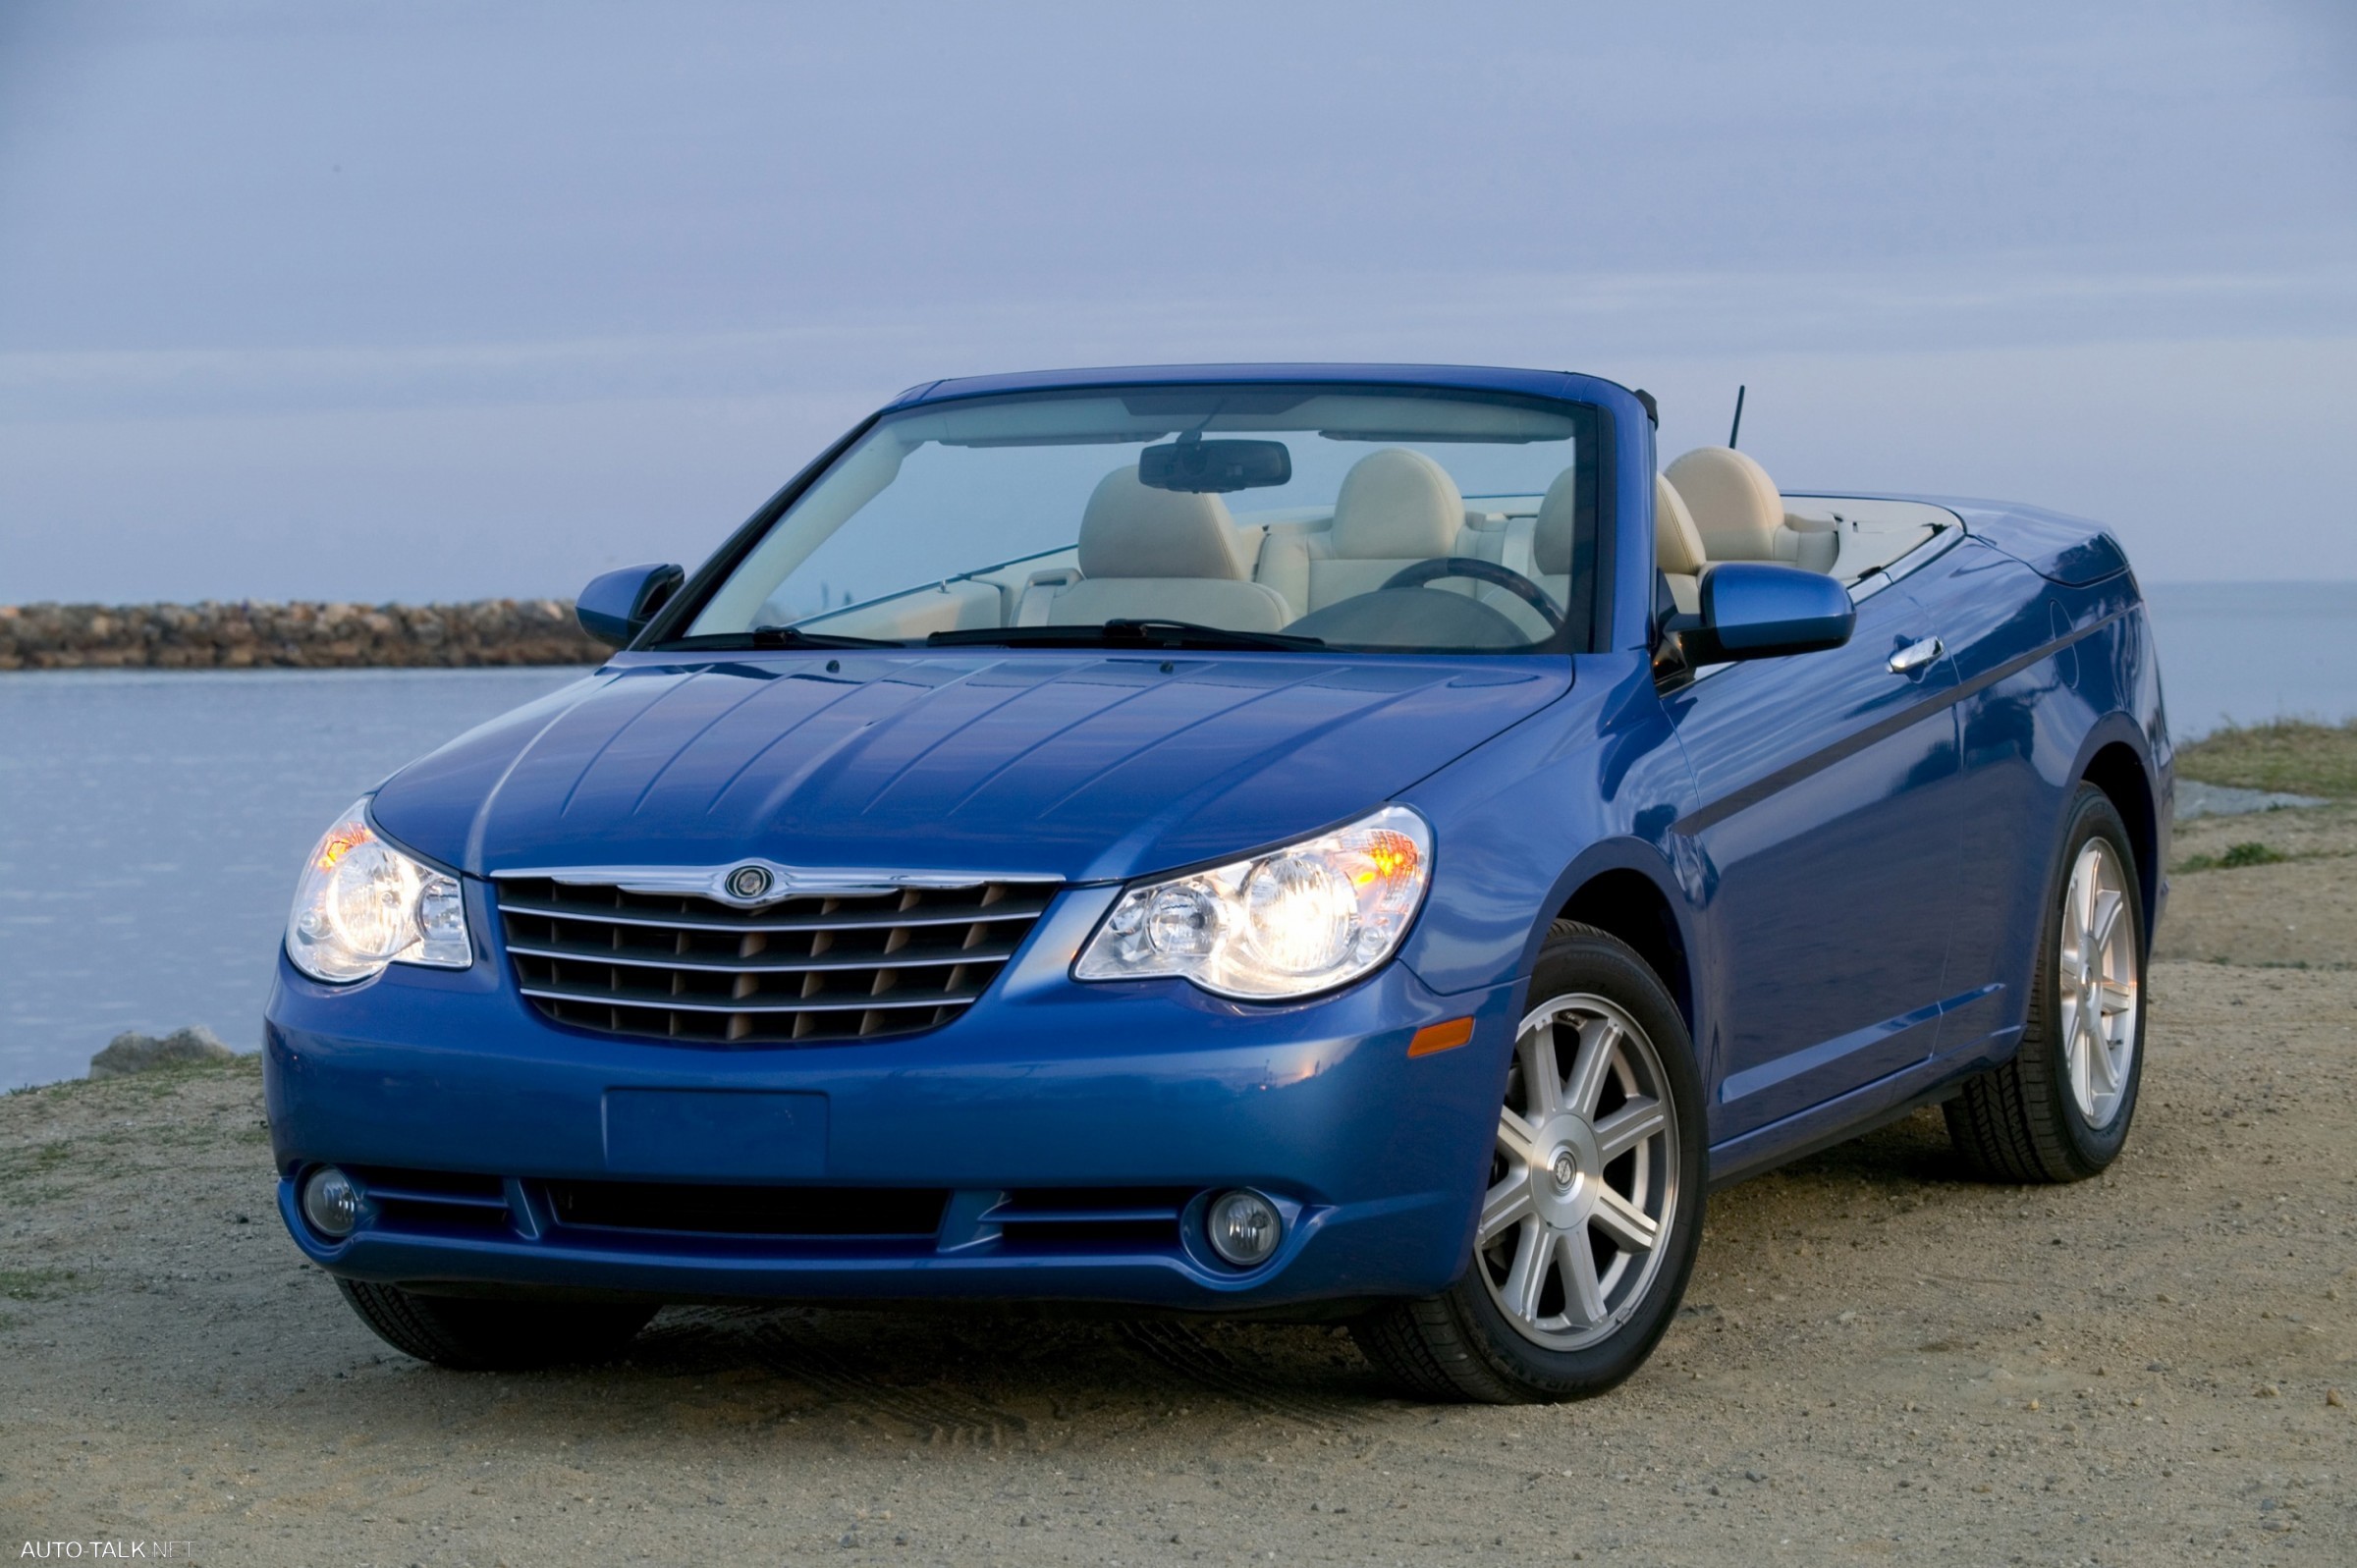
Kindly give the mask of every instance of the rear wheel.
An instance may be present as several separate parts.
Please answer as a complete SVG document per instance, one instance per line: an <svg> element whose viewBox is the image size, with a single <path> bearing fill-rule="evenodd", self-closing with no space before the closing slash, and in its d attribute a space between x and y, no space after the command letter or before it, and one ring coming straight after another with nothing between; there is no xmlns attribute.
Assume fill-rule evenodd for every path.
<svg viewBox="0 0 2357 1568"><path fill-rule="evenodd" d="M406 1354L459 1371L523 1370L555 1365L602 1362L619 1354L654 1315L653 1306L427 1296L390 1285L338 1278L337 1285L355 1312L385 1341Z"/></svg>
<svg viewBox="0 0 2357 1568"><path fill-rule="evenodd" d="M1701 1094L1684 1023L1659 979L1628 947L1594 928L1559 921L1535 968L1531 1009L1521 1023L1504 1093L1469 1267L1457 1284L1438 1296L1389 1305L1354 1325L1361 1348L1407 1389L1425 1398L1502 1403L1585 1397L1609 1390L1641 1366L1669 1325L1689 1274L1700 1233L1704 1197Z"/></svg>
<svg viewBox="0 0 2357 1568"><path fill-rule="evenodd" d="M2074 1181L2099 1173L2116 1158L2126 1139L2140 1087L2143 1050L2142 979L2146 950L2141 886L2125 827L2109 797L2092 785L2082 785L2072 810L2056 891L2051 894L2029 997L2026 1028L2014 1059L1970 1081L1946 1108L1952 1143L1977 1174L2021 1183Z"/></svg>

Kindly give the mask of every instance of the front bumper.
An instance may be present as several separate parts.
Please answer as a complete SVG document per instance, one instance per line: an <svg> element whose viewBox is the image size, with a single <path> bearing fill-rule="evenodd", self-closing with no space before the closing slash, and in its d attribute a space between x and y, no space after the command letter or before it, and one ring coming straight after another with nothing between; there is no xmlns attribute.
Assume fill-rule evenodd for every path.
<svg viewBox="0 0 2357 1568"><path fill-rule="evenodd" d="M1224 1002L1178 981L1075 985L1065 969L1110 894L1075 889L1053 908L988 996L943 1029L870 1044L727 1049L596 1034L549 1024L515 993L496 949L462 973L399 966L356 988L325 988L282 963L267 1016L265 1081L283 1216L303 1253L338 1275L429 1288L587 1290L663 1298L896 1299L954 1297L1116 1302L1189 1310L1243 1310L1324 1300L1429 1294L1462 1270L1513 1031L1514 986L1439 998L1397 962L1340 995L1283 1007ZM739 1203L783 1189L823 1204L940 1194L940 1220L928 1233L794 1235L703 1230L695 1199ZM1277 1255L1251 1271L1226 1266L1202 1243L1199 1214L1209 1194L1236 1185L1262 1189L1288 1217ZM333 1242L307 1225L296 1205L299 1178L320 1162L352 1168L376 1193L354 1235ZM775 1147L742 1136L647 1133L640 1110L647 1105L736 1108L792 1107ZM582 1222L572 1198L616 1192L670 1217L653 1223ZM1411 1059L1405 1049L1419 1027L1472 1014L1471 1045Z"/></svg>

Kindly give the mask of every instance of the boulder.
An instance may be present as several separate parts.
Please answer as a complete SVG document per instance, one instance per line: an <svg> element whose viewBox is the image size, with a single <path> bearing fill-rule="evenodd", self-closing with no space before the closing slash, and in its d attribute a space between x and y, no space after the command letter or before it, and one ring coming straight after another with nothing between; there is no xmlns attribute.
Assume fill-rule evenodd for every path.
<svg viewBox="0 0 2357 1568"><path fill-rule="evenodd" d="M236 1054L208 1029L200 1025L184 1028L160 1037L132 1032L121 1033L91 1058L88 1078L97 1079L131 1075L160 1067L197 1063L214 1064L232 1061Z"/></svg>

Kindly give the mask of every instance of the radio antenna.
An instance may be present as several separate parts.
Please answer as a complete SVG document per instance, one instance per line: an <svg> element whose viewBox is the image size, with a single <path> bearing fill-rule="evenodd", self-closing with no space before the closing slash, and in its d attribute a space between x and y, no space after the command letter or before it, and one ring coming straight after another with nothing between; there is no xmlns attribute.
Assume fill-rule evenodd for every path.
<svg viewBox="0 0 2357 1568"><path fill-rule="evenodd" d="M1739 385L1729 436L1727 444L1730 450L1737 447L1741 419L1743 410L1746 387Z"/></svg>

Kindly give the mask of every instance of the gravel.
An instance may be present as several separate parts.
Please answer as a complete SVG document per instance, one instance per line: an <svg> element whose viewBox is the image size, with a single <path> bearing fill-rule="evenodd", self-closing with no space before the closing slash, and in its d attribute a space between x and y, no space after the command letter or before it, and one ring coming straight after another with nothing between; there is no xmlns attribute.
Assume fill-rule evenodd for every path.
<svg viewBox="0 0 2357 1568"><path fill-rule="evenodd" d="M2173 817L2180 823L2211 816L2234 816L2280 809L2317 807L2328 803L2322 798L2293 793L2213 784L2181 779L2177 782Z"/></svg>
<svg viewBox="0 0 2357 1568"><path fill-rule="evenodd" d="M177 1541L192 1564L939 1563L1614 1561L1656 1563L2346 1563L2357 1518L2357 971L2158 964L2146 1092L2128 1153L2107 1176L2074 1187L2022 1189L1960 1180L1931 1111L1717 1196L1684 1312L1651 1363L1616 1395L1572 1407L1427 1408L1390 1398L1337 1327L713 1307L669 1309L618 1367L518 1376L453 1375L404 1359L371 1338L279 1228L252 1063L51 1087L0 1099L0 1552L30 1540ZM2179 880L2266 878L2297 868L2273 866Z"/></svg>

